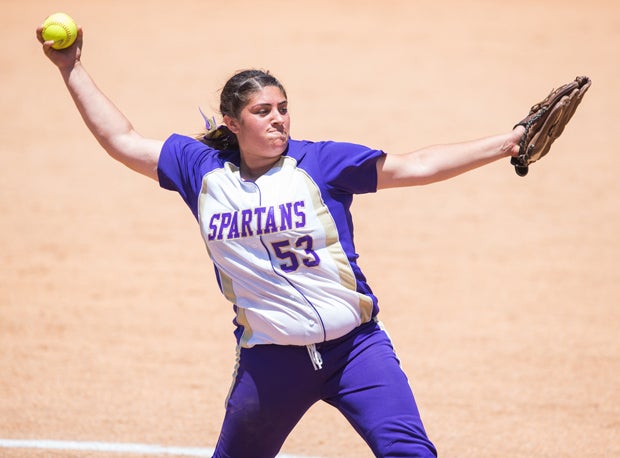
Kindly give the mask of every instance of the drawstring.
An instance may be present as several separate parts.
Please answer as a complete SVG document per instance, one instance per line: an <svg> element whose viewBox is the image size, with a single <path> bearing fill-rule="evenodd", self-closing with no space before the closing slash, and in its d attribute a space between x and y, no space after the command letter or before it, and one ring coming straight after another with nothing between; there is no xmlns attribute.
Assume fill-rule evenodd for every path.
<svg viewBox="0 0 620 458"><path fill-rule="evenodd" d="M311 344L306 346L309 355L315 371L318 370L322 369L323 362L322 357L318 350L317 351L316 346L315 344Z"/></svg>

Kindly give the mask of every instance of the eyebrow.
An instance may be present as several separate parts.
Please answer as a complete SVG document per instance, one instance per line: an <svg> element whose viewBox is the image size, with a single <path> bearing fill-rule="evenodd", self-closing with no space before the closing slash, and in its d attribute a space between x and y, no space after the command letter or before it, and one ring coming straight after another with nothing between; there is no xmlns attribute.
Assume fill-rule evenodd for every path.
<svg viewBox="0 0 620 458"><path fill-rule="evenodd" d="M269 102L260 102L250 106L251 109L256 108L267 107L271 107L273 104ZM276 106L280 106L288 104L288 100L285 99L285 100L278 102L277 102Z"/></svg>

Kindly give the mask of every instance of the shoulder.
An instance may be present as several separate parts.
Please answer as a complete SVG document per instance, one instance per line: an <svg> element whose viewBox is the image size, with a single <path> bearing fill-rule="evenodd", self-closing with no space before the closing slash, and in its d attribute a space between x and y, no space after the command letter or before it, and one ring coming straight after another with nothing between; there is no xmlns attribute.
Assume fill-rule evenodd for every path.
<svg viewBox="0 0 620 458"><path fill-rule="evenodd" d="M203 156L214 155L218 151L195 139L188 136L175 133L169 136L162 148L162 152L169 155L190 154Z"/></svg>
<svg viewBox="0 0 620 458"><path fill-rule="evenodd" d="M220 167L226 162L238 162L238 151L231 150L227 151L221 151L213 148L192 137L178 134L172 134L164 143L160 158L160 169L172 162L177 163L182 163L188 166L212 168Z"/></svg>
<svg viewBox="0 0 620 458"><path fill-rule="evenodd" d="M164 142L158 164L158 175L160 183L163 187L170 189L177 189L188 184L198 187L203 176L213 170L223 167L225 163L238 161L238 151L219 151L191 137L177 134L173 134Z"/></svg>
<svg viewBox="0 0 620 458"><path fill-rule="evenodd" d="M315 155L329 154L330 155L341 155L365 153L374 151L381 152L360 144L330 140L315 141L305 140L298 140L290 139L287 154L291 156L303 156L308 154Z"/></svg>
<svg viewBox="0 0 620 458"><path fill-rule="evenodd" d="M373 161L386 154L381 150L375 149L367 146L355 143L329 140L315 142L306 140L290 140L287 154L295 158L299 163L301 159L315 160L326 166L332 166L338 164L345 166L355 165L361 162Z"/></svg>
<svg viewBox="0 0 620 458"><path fill-rule="evenodd" d="M385 153L381 150L355 143L334 141L329 140L316 142L306 141L290 141L288 155L296 159L299 167L305 170L316 180L326 184L330 188L337 189L352 193L362 193L376 191L376 163Z"/></svg>

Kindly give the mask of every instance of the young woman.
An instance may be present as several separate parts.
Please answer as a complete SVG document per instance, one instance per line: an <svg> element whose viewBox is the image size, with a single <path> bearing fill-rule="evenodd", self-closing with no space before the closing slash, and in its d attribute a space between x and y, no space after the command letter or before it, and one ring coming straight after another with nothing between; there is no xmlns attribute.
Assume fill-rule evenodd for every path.
<svg viewBox="0 0 620 458"><path fill-rule="evenodd" d="M298 141L291 138L287 94L278 80L265 71L249 70L237 73L223 86L220 109L224 124L216 129L207 121L208 132L199 139L174 134L164 141L143 138L95 84L80 61L83 33L80 28L76 44L62 51L54 50L36 31L47 57L57 66L74 101L92 134L113 158L181 195L199 223L222 292L234 305L238 356L236 372L226 405L226 412L214 457L274 457L303 414L320 399L338 408L377 456L423 457L436 455L436 449L425 432L409 383L400 366L389 338L378 320L378 302L356 262L350 206L354 195L394 187L420 185L444 180L499 159L517 154L523 126L503 134L463 143L425 148L399 156L352 143Z"/></svg>

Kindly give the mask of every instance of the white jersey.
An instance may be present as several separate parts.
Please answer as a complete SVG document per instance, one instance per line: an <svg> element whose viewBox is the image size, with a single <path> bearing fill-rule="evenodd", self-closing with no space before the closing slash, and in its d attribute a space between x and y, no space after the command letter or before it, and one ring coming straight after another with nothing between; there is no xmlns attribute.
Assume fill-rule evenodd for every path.
<svg viewBox="0 0 620 458"><path fill-rule="evenodd" d="M254 181L244 181L239 174L239 151L217 151L189 137L173 135L165 143L160 158L158 171L161 186L179 192L191 209L197 219L222 292L235 307L238 343L244 348L260 344L307 345L341 337L377 314L377 302L357 264L353 240L353 227L349 209L353 194L376 191L376 161L383 152L348 143L290 141L286 152L269 171Z"/></svg>

